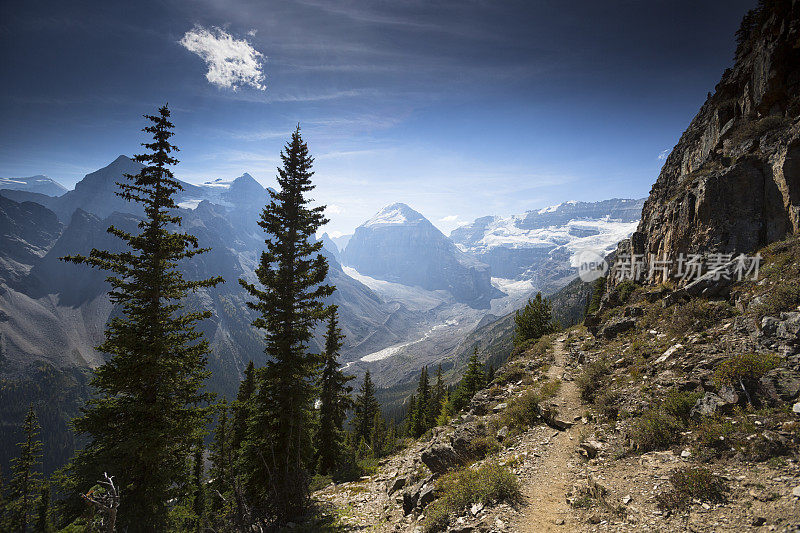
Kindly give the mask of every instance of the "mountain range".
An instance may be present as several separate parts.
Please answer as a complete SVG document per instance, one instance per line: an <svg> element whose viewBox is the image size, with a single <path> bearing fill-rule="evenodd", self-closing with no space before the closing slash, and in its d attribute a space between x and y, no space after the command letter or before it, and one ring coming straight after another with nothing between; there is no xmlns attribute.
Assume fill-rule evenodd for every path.
<svg viewBox="0 0 800 533"><path fill-rule="evenodd" d="M88 393L88 370L104 362L106 357L93 348L101 342L106 321L119 311L108 301L105 273L59 261L60 256L89 252L93 248L117 250L120 243L105 231L111 225L132 231L142 215L136 206L116 196L117 182L142 169L142 164L121 155L105 167L86 175L74 189L53 197L36 190L0 189L0 401L0 424L19 419L19 401L37 399L44 404L46 431L64 437L48 444L48 466L60 464L74 444L66 422L77 413L64 405L79 406ZM504 270L499 278L479 248L497 229L503 218L480 219L471 225L472 242L460 237L458 244L441 232L421 214L404 204L391 204L357 228L353 235L335 239L324 233L320 238L330 267L327 281L338 288L328 302L338 305L345 338L341 359L357 377L370 368L379 386L411 382L421 366L445 360L471 331L513 311L536 289L535 265L519 268L514 277ZM253 317L245 304L248 298L236 280L252 280L265 236L256 222L270 192L247 173L233 180L215 179L199 185L184 183L177 199L183 227L212 251L181 266L189 280L221 275L228 283L190 295L185 305L212 310L213 315L200 328L211 344L209 389L232 396L248 361L263 364L262 334L251 326ZM554 252L591 236L576 234L575 227L596 225L606 240L628 227L612 221L626 200L606 205L581 204L569 214L564 207L553 210L548 231L565 235L548 248L549 258L575 277L567 254ZM520 243L494 243L514 254ZM318 351L323 341L320 330L309 347ZM74 403L51 403L51 398L74 397ZM532 223L519 226L532 232Z"/></svg>

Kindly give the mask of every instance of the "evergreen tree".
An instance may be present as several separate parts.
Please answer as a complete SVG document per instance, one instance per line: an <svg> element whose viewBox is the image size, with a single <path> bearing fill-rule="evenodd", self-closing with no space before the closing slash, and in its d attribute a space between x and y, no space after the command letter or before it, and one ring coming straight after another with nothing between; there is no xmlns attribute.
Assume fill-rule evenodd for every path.
<svg viewBox="0 0 800 533"><path fill-rule="evenodd" d="M42 444L38 437L41 430L33 406L30 406L22 427L25 438L22 442L18 443L19 456L12 460L12 474L9 484L8 520L9 531L16 531L25 532L32 523L35 511L39 509L40 503L42 482L40 473L42 453Z"/></svg>
<svg viewBox="0 0 800 533"><path fill-rule="evenodd" d="M430 390L427 367L423 367L420 374L416 397L416 404L413 419L413 436L417 438L427 431L428 427L427 423L429 418Z"/></svg>
<svg viewBox="0 0 800 533"><path fill-rule="evenodd" d="M352 388L345 385L354 377L343 374L338 361L338 357L342 344L341 340L342 334L338 324L336 307L332 306L329 316L319 386L320 395L319 422L315 439L315 446L317 453L319 472L324 475L332 473L340 463L343 443L343 427L347 411L353 405L350 396Z"/></svg>
<svg viewBox="0 0 800 533"><path fill-rule="evenodd" d="M210 455L211 467L209 473L210 482L209 487L209 520L215 523L224 524L230 519L230 503L233 493L232 489L233 459L231 452L231 436L229 432L228 409L228 403L223 399L218 405L219 416L210 449Z"/></svg>
<svg viewBox="0 0 800 533"><path fill-rule="evenodd" d="M390 416L387 428L384 449L382 455L388 455L394 453L396 447L397 435L397 425L394 418Z"/></svg>
<svg viewBox="0 0 800 533"><path fill-rule="evenodd" d="M173 134L169 109L164 105L156 115L145 115L151 124L142 130L152 135L153 142L142 144L149 152L135 157L145 165L137 175L126 175L127 182L118 183L120 198L143 205L145 217L139 224L140 234L131 234L113 226L107 231L122 240L128 249L118 253L94 249L88 256L69 256L61 259L110 271L110 300L123 311L108 322L105 342L97 349L114 357L96 370L91 383L97 393L73 424L77 431L88 436L88 445L75 456L70 466L76 491L85 492L106 472L115 476L125 499L119 514L119 527L132 532L163 530L167 527L169 502L173 497L183 501L187 495L188 465L193 445L208 423L209 395L201 390L208 373L205 368L208 344L194 328L197 322L212 315L210 311L184 312L180 301L197 289L212 287L223 281L220 277L197 281L186 281L178 268L178 261L206 252L194 236L176 230L182 219L172 213L177 209L173 195L183 189L168 167L179 162L170 154L178 149L168 141Z"/></svg>
<svg viewBox="0 0 800 533"><path fill-rule="evenodd" d="M318 357L307 351L313 328L326 312L323 299L333 293L334 288L324 284L328 269L327 261L320 251L323 243L314 239L317 229L325 223L324 206L310 207L307 194L314 189L311 181L313 160L297 126L281 155L283 166L277 170L278 192L270 190L271 201L262 212L259 224L268 236L256 273L260 287L241 279L240 283L256 300L247 304L260 314L252 324L265 331L265 352L269 360L259 372L245 451L247 466L245 470L247 494L257 519L265 524L284 523L304 513L308 493L309 473L313 460L312 437L312 417Z"/></svg>
<svg viewBox="0 0 800 533"><path fill-rule="evenodd" d="M244 453L243 445L247 437L248 425L253 409L254 397L256 390L256 371L251 359L244 372L244 378L240 384L236 399L231 406L230 442L228 446L231 459L231 471L229 476L230 488L233 496L234 510L234 522L238 530L244 530L247 512L244 490L244 473L249 467L247 458Z"/></svg>
<svg viewBox="0 0 800 533"><path fill-rule="evenodd" d="M601 277L594 281L591 296L588 302L585 314L594 314L599 310L602 298L604 296L606 287L606 277Z"/></svg>
<svg viewBox="0 0 800 533"><path fill-rule="evenodd" d="M256 373L252 359L248 364L244 372L244 378L240 384L236 399L231 406L232 415L231 426L231 441L230 445L232 453L235 454L239 451L243 442L246 438L248 422L252 405L252 399L256 389Z"/></svg>
<svg viewBox="0 0 800 533"><path fill-rule="evenodd" d="M195 529L198 533L204 530L206 497L205 496L204 472L203 453L203 442L201 438L196 444L193 459L193 465L192 484L193 488L192 501L193 518L195 522Z"/></svg>
<svg viewBox="0 0 800 533"><path fill-rule="evenodd" d="M355 400L353 425L355 441L357 444L362 439L368 443L371 439L375 413L380 409L374 393L374 388L369 371L367 370L359 392Z"/></svg>
<svg viewBox="0 0 800 533"><path fill-rule="evenodd" d="M40 498L37 513L36 529L37 533L47 533L51 531L52 527L50 519L50 501L51 489L49 483L43 483L42 485Z"/></svg>
<svg viewBox="0 0 800 533"><path fill-rule="evenodd" d="M473 353L470 357L467 368L464 375L450 398L450 405L447 409L454 414L467 406L474 395L477 391L484 387L485 381L484 365L480 361L476 347Z"/></svg>
<svg viewBox="0 0 800 533"><path fill-rule="evenodd" d="M429 428L437 426L437 419L441 411L445 397L446 391L443 379L442 367L440 363L437 368L436 381L431 393L431 399L428 411L428 417L427 424Z"/></svg>
<svg viewBox="0 0 800 533"><path fill-rule="evenodd" d="M382 457L384 453L386 441L386 427L385 420L379 408L375 413L373 420L371 437L370 441L374 456L378 458Z"/></svg>
<svg viewBox="0 0 800 533"><path fill-rule="evenodd" d="M486 384L490 384L494 379L495 375L495 370L494 365L490 363L487 369L485 382Z"/></svg>
<svg viewBox="0 0 800 533"><path fill-rule="evenodd" d="M556 330L556 326L552 321L552 307L548 299L542 297L541 293L538 293L534 299L529 299L527 304L522 310L518 310L515 315L515 337L514 342L519 345L529 340L537 339Z"/></svg>

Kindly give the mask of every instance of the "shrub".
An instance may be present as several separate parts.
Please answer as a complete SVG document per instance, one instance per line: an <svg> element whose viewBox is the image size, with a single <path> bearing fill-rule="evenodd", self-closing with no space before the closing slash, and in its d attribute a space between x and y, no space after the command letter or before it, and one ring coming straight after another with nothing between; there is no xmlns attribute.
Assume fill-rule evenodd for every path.
<svg viewBox="0 0 800 533"><path fill-rule="evenodd" d="M511 429L517 428L522 429L529 427L538 419L539 415L538 407L542 399L538 392L534 390L528 390L520 396L511 400L508 406L501 414L500 423L501 426L507 426Z"/></svg>
<svg viewBox="0 0 800 533"><path fill-rule="evenodd" d="M688 507L694 499L715 503L722 503L726 501L727 484L723 478L712 473L708 469L700 467L695 467L674 471L670 476L670 480L673 490L658 495L656 499L659 507L663 509L674 509Z"/></svg>
<svg viewBox="0 0 800 533"><path fill-rule="evenodd" d="M623 304L628 301L635 290L637 286L635 282L631 280L625 280L620 283L615 287L619 294L619 301Z"/></svg>
<svg viewBox="0 0 800 533"><path fill-rule="evenodd" d="M576 380L581 395L581 399L585 402L590 403L594 402L596 393L606 382L606 378L610 372L610 366L605 358L601 358L586 365L583 371Z"/></svg>
<svg viewBox="0 0 800 533"><path fill-rule="evenodd" d="M724 302L713 302L700 298L693 298L684 304L674 306L668 309L663 317L667 332L674 336L682 336L690 332L701 332L712 326L721 320L733 316L734 310L730 305Z"/></svg>
<svg viewBox="0 0 800 533"><path fill-rule="evenodd" d="M556 379L554 380L545 382L540 388L539 396L542 401L550 399L556 396L561 387L562 383L560 379Z"/></svg>
<svg viewBox="0 0 800 533"><path fill-rule="evenodd" d="M719 455L723 452L730 450L733 442L733 438L735 434L735 426L729 421L722 421L716 418L706 418L698 425L697 432L697 444L705 454Z"/></svg>
<svg viewBox="0 0 800 533"><path fill-rule="evenodd" d="M491 455L497 454L501 448L500 444L497 439L491 436L482 436L473 440L470 444L471 456L480 459Z"/></svg>
<svg viewBox="0 0 800 533"><path fill-rule="evenodd" d="M777 284L772 286L769 291L760 296L760 302L754 307L757 319L760 321L764 316L777 316L780 312L794 310L800 303L800 286L796 283L780 280Z"/></svg>
<svg viewBox="0 0 800 533"><path fill-rule="evenodd" d="M669 392L662 402L662 408L668 413L680 420L684 423L688 423L691 410L697 401L703 394L699 392L683 392L675 390Z"/></svg>
<svg viewBox="0 0 800 533"><path fill-rule="evenodd" d="M611 421L616 420L619 415L619 401L621 396L619 391L609 388L605 388L600 394L596 395L595 402L595 406L599 415L605 419Z"/></svg>
<svg viewBox="0 0 800 533"><path fill-rule="evenodd" d="M713 382L717 387L726 386L743 386L748 393L756 387L759 380L765 373L777 367L781 362L781 358L773 354L765 354L746 353L733 356L719 364L714 373Z"/></svg>
<svg viewBox="0 0 800 533"><path fill-rule="evenodd" d="M515 503L520 501L522 493L517 478L505 467L493 462L488 462L477 469L468 468L445 475L438 482L437 491L438 499L428 507L423 527L425 532L435 532L444 530L448 527L451 515L457 515L473 504L477 503L492 504L502 502Z"/></svg>
<svg viewBox="0 0 800 533"><path fill-rule="evenodd" d="M683 426L675 416L658 410L649 410L633 422L630 435L637 449L644 452L666 448L680 441Z"/></svg>

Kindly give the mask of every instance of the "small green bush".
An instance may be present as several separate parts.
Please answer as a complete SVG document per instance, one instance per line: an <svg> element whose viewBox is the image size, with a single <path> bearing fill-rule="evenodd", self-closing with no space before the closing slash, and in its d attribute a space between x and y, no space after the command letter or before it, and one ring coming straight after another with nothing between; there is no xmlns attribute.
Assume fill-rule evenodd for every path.
<svg viewBox="0 0 800 533"><path fill-rule="evenodd" d="M618 284L615 288L619 294L619 299L622 304L626 303L635 290L637 286L635 282L631 280L625 280Z"/></svg>
<svg viewBox="0 0 800 533"><path fill-rule="evenodd" d="M607 388L595 396L595 406L599 415L606 420L613 421L617 419L619 415L619 404L621 396L620 392L612 388Z"/></svg>
<svg viewBox="0 0 800 533"><path fill-rule="evenodd" d="M520 396L511 400L506 409L502 412L500 420L500 426L507 426L511 429L523 429L533 425L539 416L538 411L538 407L542 399L538 391L534 390L528 390Z"/></svg>
<svg viewBox="0 0 800 533"><path fill-rule="evenodd" d="M482 436L473 440L470 444L470 448L472 457L480 459L496 454L500 451L501 447L497 439L491 436Z"/></svg>
<svg viewBox="0 0 800 533"><path fill-rule="evenodd" d="M761 296L761 302L755 308L757 317L759 321L766 316L778 316L781 312L795 310L800 303L800 286L796 283L782 281L774 286L766 293Z"/></svg>
<svg viewBox="0 0 800 533"><path fill-rule="evenodd" d="M488 462L477 469L468 468L447 474L440 479L437 485L437 491L438 499L427 508L425 520L423 526L425 532L430 533L445 530L449 525L450 517L459 514L473 504L477 503L492 504L503 502L516 503L521 500L522 494L518 480L507 468L494 462Z"/></svg>
<svg viewBox="0 0 800 533"><path fill-rule="evenodd" d="M560 379L553 380L547 381L540 386L539 394L541 401L547 400L552 398L556 396L561 387L562 383Z"/></svg>
<svg viewBox="0 0 800 533"><path fill-rule="evenodd" d="M662 317L663 321L666 325L666 329L669 334L675 336L682 336L690 332L700 332L705 330L722 320L733 316L734 308L725 302L714 302L701 298L694 298L681 305L676 305L667 309Z"/></svg>
<svg viewBox="0 0 800 533"><path fill-rule="evenodd" d="M663 410L680 420L684 423L688 423L691 410L697 401L703 394L699 392L683 392L676 390L671 390L663 400L662 405Z"/></svg>
<svg viewBox="0 0 800 533"><path fill-rule="evenodd" d="M703 454L709 456L718 456L731 449L734 440L735 432L735 427L730 420L722 420L715 418L706 418L700 422L697 428L697 444Z"/></svg>
<svg viewBox="0 0 800 533"><path fill-rule="evenodd" d="M670 476L670 480L673 489L657 496L656 500L659 507L663 509L676 509L688 507L694 499L715 503L722 503L726 501L726 495L728 487L724 479L701 467L695 467L674 471Z"/></svg>
<svg viewBox="0 0 800 533"><path fill-rule="evenodd" d="M333 478L328 475L315 474L312 478L309 487L309 492L315 492L324 488L331 484L333 482Z"/></svg>
<svg viewBox="0 0 800 533"><path fill-rule="evenodd" d="M576 382L578 386L582 400L587 403L594 402L597 391L606 384L608 375L610 372L610 366L606 358L602 358L586 365L582 373L577 377Z"/></svg>
<svg viewBox="0 0 800 533"><path fill-rule="evenodd" d="M645 412L642 416L635 420L631 429L630 436L637 449L644 452L655 450L664 449L680 441L683 427L679 420L675 416L659 410L650 410Z"/></svg>
<svg viewBox="0 0 800 533"><path fill-rule="evenodd" d="M717 387L726 386L736 386L743 385L748 391L757 385L758 380L767 372L777 367L781 362L781 358L773 354L765 354L746 353L735 355L724 361L716 368L713 378L713 382Z"/></svg>

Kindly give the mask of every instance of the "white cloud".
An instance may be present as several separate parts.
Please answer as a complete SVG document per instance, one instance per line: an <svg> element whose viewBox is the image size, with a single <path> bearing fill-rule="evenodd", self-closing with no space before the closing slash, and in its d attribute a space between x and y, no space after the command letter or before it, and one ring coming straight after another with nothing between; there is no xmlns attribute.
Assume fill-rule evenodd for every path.
<svg viewBox="0 0 800 533"><path fill-rule="evenodd" d="M458 215L448 215L438 220L441 222L449 223L453 223L457 221L458 219Z"/></svg>
<svg viewBox="0 0 800 533"><path fill-rule="evenodd" d="M661 151L658 156L657 159L660 160L666 160L666 159L669 154L671 150L672 149L666 149L662 151Z"/></svg>
<svg viewBox="0 0 800 533"><path fill-rule="evenodd" d="M326 207L326 213L331 215L335 215L342 214L345 210L340 206L336 204L328 204Z"/></svg>
<svg viewBox="0 0 800 533"><path fill-rule="evenodd" d="M264 55L254 49L246 39L235 39L232 35L217 27L207 29L201 26L196 26L185 34L178 43L191 52L195 53L204 60L208 68L206 75L208 81L217 86L234 90L247 85L262 91L266 89L264 83L265 77L262 70Z"/></svg>

